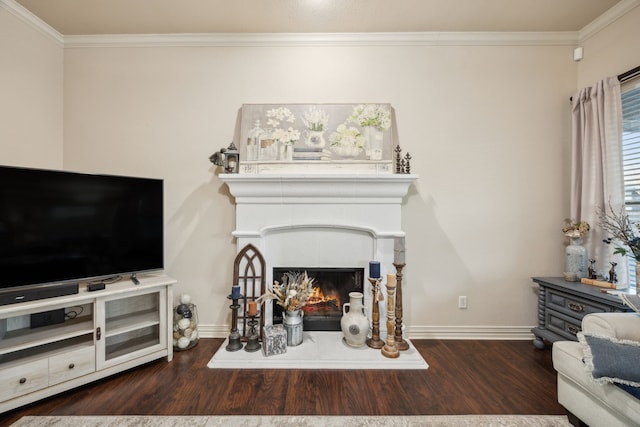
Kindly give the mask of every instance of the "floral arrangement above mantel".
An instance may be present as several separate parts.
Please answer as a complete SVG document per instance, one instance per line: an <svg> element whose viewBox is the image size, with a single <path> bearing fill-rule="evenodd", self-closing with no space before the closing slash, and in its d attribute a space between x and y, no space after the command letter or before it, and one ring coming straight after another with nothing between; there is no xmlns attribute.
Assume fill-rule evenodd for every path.
<svg viewBox="0 0 640 427"><path fill-rule="evenodd" d="M300 139L301 132L289 125L286 129L279 127L283 121L289 123L295 123L295 116L289 108L284 107L280 107L266 111L267 121L267 125L271 126L275 128L271 136L272 138L280 141L286 144L293 144Z"/></svg>
<svg viewBox="0 0 640 427"><path fill-rule="evenodd" d="M374 127L380 131L384 131L390 128L391 124L391 111L385 106L378 104L359 104L353 108L352 112L347 121L347 123L354 123L363 127Z"/></svg>
<svg viewBox="0 0 640 427"><path fill-rule="evenodd" d="M336 131L329 136L330 145L333 150L343 154L344 155L356 155L364 149L365 139L358 129L352 126L348 127L344 124L338 126Z"/></svg>
<svg viewBox="0 0 640 427"><path fill-rule="evenodd" d="M343 173L351 170L369 174L409 173L409 157L406 168L397 168L398 146L394 139L396 134L393 130L393 112L391 104L379 103L299 104L246 104L242 106L239 138L240 174L318 173Z"/></svg>
<svg viewBox="0 0 640 427"><path fill-rule="evenodd" d="M307 301L314 291L314 279L308 277L306 270L304 273L296 272L288 272L283 275L282 282L274 281L273 285L267 287L265 293L258 298L257 302L261 305L264 301L273 300L286 311L294 311L300 309L306 305Z"/></svg>
<svg viewBox="0 0 640 427"><path fill-rule="evenodd" d="M583 238L587 235L590 230L590 226L587 222L583 221L576 221L568 219L565 219L564 225L562 231L566 237L568 237L572 239Z"/></svg>
<svg viewBox="0 0 640 427"><path fill-rule="evenodd" d="M322 132L326 130L328 125L329 120L329 116L327 112L316 107L316 106L312 106L303 114L302 121L309 131Z"/></svg>

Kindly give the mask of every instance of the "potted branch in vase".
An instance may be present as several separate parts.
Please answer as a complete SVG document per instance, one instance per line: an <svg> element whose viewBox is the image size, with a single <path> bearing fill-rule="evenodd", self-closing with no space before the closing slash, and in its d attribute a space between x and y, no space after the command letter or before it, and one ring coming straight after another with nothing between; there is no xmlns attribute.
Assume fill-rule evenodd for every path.
<svg viewBox="0 0 640 427"><path fill-rule="evenodd" d="M630 257L635 263L635 282L637 287L640 282L640 224L632 222L623 206L617 213L613 208L610 203L607 208L603 208L598 211L599 226L611 236L604 240L604 243L617 245L612 253Z"/></svg>

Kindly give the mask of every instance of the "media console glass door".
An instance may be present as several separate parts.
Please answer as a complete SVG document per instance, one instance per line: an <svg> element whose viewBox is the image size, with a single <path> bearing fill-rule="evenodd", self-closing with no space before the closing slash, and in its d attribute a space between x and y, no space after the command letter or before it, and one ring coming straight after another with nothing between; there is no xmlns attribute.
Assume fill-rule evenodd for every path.
<svg viewBox="0 0 640 427"><path fill-rule="evenodd" d="M98 369L116 365L120 363L165 349L167 345L167 337L165 332L167 327L166 309L166 289L142 290L134 294L129 294L125 297L112 296L97 300L96 335Z"/></svg>

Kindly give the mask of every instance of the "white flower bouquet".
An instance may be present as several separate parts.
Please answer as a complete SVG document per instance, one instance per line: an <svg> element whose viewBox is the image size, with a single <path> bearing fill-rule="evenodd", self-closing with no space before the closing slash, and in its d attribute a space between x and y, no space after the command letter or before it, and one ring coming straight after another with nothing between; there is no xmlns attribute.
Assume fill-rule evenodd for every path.
<svg viewBox="0 0 640 427"><path fill-rule="evenodd" d="M273 131L272 137L286 144L293 144L300 139L300 132L296 129L291 128L293 127L288 127L286 130L282 128L278 128Z"/></svg>
<svg viewBox="0 0 640 427"><path fill-rule="evenodd" d="M323 110L319 110L317 107L313 106L308 109L304 114L302 120L305 126L311 131L324 131L328 125L329 115Z"/></svg>
<svg viewBox="0 0 640 427"><path fill-rule="evenodd" d="M285 107L278 107L280 108L271 109L266 112L267 120L267 125L273 127L279 127L281 122L285 121L289 123L295 123L295 117L291 110Z"/></svg>
<svg viewBox="0 0 640 427"><path fill-rule="evenodd" d="M329 137L330 146L332 150L338 154L345 156L356 156L364 149L365 143L365 138L356 127L348 127L344 124L341 124Z"/></svg>
<svg viewBox="0 0 640 427"><path fill-rule="evenodd" d="M347 123L355 123L362 127L366 127L370 126L382 131L389 129L391 125L391 113L389 109L382 105L376 104L359 104L353 108L352 112L347 121Z"/></svg>
<svg viewBox="0 0 640 427"><path fill-rule="evenodd" d="M294 144L300 137L300 132L289 125L286 129L280 126L282 122L291 123L295 123L295 117L291 110L285 107L280 107L278 108L271 109L266 112L267 120L267 124L271 127L275 128L272 134L272 138L280 141L286 144Z"/></svg>

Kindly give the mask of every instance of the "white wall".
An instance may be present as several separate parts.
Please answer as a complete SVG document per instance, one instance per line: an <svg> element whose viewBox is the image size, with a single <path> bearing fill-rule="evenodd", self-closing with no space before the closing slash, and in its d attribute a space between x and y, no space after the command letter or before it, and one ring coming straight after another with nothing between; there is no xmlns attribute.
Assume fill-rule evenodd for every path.
<svg viewBox="0 0 640 427"><path fill-rule="evenodd" d="M562 274L563 240L560 230L565 213L563 171L569 127L566 101L576 86L571 46L406 46L282 47L204 47L82 48L65 50L65 167L69 169L160 177L166 180L167 272L180 281L175 293L189 292L199 307L200 323L214 330L228 331L229 313L227 296L232 279L235 245L232 239L234 204L207 157L233 139L237 112L243 103L334 102L389 102L395 107L400 145L413 156L413 171L421 176L407 200L403 216L408 246L405 293L405 323L414 334L454 334L461 330L514 328L523 332L536 323L536 300L530 276ZM469 309L457 310L458 295L468 295Z"/></svg>
<svg viewBox="0 0 640 427"><path fill-rule="evenodd" d="M50 37L26 24L0 4L0 163L5 165L56 168L62 168L63 138L63 47Z"/></svg>

